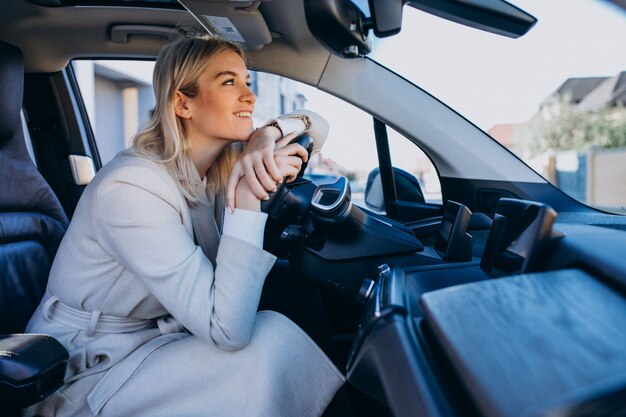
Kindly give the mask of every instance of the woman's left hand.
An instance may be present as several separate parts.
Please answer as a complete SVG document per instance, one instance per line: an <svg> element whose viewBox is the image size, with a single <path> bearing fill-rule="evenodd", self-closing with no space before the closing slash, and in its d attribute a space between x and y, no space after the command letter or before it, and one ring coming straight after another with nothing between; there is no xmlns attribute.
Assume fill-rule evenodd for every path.
<svg viewBox="0 0 626 417"><path fill-rule="evenodd" d="M237 185L242 177L244 176L250 190L260 201L269 198L268 192L276 191L276 184L282 182L283 176L274 159L274 150L276 146L276 141L279 137L280 131L276 128L272 126L267 126L253 132L242 153L235 163L228 179L226 187L226 203L228 208L235 208L235 194Z"/></svg>
<svg viewBox="0 0 626 417"><path fill-rule="evenodd" d="M296 143L290 143L299 133L292 133L279 140L276 144L276 148L274 151L274 160L280 171L282 176L286 181L288 183L295 180L302 166L302 164L308 160L308 154L305 148Z"/></svg>

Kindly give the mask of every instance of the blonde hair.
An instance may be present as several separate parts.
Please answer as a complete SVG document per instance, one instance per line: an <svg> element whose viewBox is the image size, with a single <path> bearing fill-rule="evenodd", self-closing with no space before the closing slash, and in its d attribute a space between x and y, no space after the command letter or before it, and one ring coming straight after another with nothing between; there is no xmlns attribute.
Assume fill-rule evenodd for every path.
<svg viewBox="0 0 626 417"><path fill-rule="evenodd" d="M191 145L182 122L173 109L177 90L190 97L195 97L199 92L198 79L205 70L210 60L219 53L226 51L236 52L245 61L245 56L241 47L220 37L187 32L171 41L160 51L154 70L153 79L153 86L156 103L155 108L148 126L137 134L133 139L131 148L135 153L157 162L164 164L166 168L177 181L183 194L189 203L198 201L196 188L199 184L195 180L195 166L187 154ZM229 174L236 159L242 150L243 144L235 142L227 146L210 168L207 174L207 184L217 190L224 188Z"/></svg>

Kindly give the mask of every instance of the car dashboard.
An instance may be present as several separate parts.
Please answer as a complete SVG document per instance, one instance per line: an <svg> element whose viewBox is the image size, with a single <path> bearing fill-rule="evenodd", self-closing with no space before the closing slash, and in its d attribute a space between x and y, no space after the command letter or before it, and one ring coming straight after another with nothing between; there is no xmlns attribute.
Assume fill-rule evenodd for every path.
<svg viewBox="0 0 626 417"><path fill-rule="evenodd" d="M544 203L512 198L499 198L494 214L472 213L466 205L447 200L441 217L403 224L351 204L349 188L341 178L336 184L311 187L305 183L291 185L275 218L292 221L305 218L296 232L280 234L300 236L289 252L289 267L313 285L332 293L346 304L361 302L361 315L346 362L347 379L351 384L388 407L394 416L560 416L617 415L626 412L626 403L614 399L626 394L626 334L622 329L626 318L625 279L626 262L619 252L626 245L625 222L620 216L597 216L602 225L592 225L584 213L563 214L559 222L557 212ZM284 214L290 209L303 208L311 200L310 217Z"/></svg>
<svg viewBox="0 0 626 417"><path fill-rule="evenodd" d="M541 259L526 270L496 274L485 270L486 255L463 262L397 266L381 265L373 283L367 285L366 303L347 365L348 381L389 407L394 416L593 416L623 415L626 411L626 333L622 330L626 317L625 279L626 261L616 253L626 245L622 219L614 217L615 223L598 226L575 224L575 214L566 222L557 222L537 256ZM491 250L488 241L484 250Z"/></svg>

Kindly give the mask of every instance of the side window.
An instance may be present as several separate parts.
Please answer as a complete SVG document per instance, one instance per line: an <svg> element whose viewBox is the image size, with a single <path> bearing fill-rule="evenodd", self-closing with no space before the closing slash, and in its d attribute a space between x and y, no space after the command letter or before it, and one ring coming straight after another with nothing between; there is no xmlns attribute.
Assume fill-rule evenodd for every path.
<svg viewBox="0 0 626 417"><path fill-rule="evenodd" d="M320 154L315 156L309 165L308 176L315 182L329 182L335 179L337 175L344 175L351 181L352 201L356 204L377 211L375 207L369 206L365 203L365 192L370 174L379 165L372 116L346 102L308 86L300 84L299 89L306 101L306 108L314 111L324 116L330 124L329 136ZM420 148L401 134L387 127L392 165L404 171L416 179L427 203L441 204L442 199L440 182L435 168L430 160Z"/></svg>
<svg viewBox="0 0 626 417"><path fill-rule="evenodd" d="M372 117L359 109L335 97L303 84L299 84L299 90L306 99L306 108L322 115L329 122L329 134L321 152L313 157L308 168L307 177L319 185L324 183L335 182L339 176L345 176L350 180L352 192L352 202L365 208L365 191L368 175L378 164L378 159L374 134Z"/></svg>
<svg viewBox="0 0 626 417"><path fill-rule="evenodd" d="M132 137L136 134L138 130L148 122L150 114L154 107L154 97L152 89L152 74L154 63L149 61L139 61L77 60L72 63L95 138L102 163L107 163L121 150L129 146Z"/></svg>
<svg viewBox="0 0 626 417"><path fill-rule="evenodd" d="M155 103L152 87L152 76L154 65L153 61L109 60L74 60L72 64L90 121L102 163L107 163L121 150L128 147L133 136L148 122ZM260 126L267 120L281 113L288 112L305 107L306 98L297 91L297 83L277 76L251 71L252 90L258 96L254 118L255 126Z"/></svg>
<svg viewBox="0 0 626 417"><path fill-rule="evenodd" d="M278 114L304 108L317 112L328 120L330 127L329 135L321 153L310 160L307 176L317 184L333 182L341 175L346 176L351 182L353 203L366 207L365 194L369 174L379 165L372 119L370 115L351 105L330 95L300 83L275 75L251 71L252 89L258 97L254 117L256 127ZM107 163L121 150L128 147L132 138L148 121L155 104L151 85L154 62L148 61L77 60L72 63L94 134L102 163ZM392 164L415 178L419 184L427 203L441 203L441 190L436 171L427 156L413 143L392 129L388 128Z"/></svg>
<svg viewBox="0 0 626 417"><path fill-rule="evenodd" d="M440 181L436 170L433 164L429 158L420 148L398 132L388 127L388 131L390 146L391 158L393 166L402 169L415 177L418 181L426 203L435 204L442 204L442 197Z"/></svg>

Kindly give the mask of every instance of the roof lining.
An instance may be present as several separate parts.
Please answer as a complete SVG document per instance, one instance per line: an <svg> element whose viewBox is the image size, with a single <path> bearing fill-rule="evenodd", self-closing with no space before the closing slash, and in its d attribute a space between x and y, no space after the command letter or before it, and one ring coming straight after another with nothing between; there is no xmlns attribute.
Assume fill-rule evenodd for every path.
<svg viewBox="0 0 626 417"><path fill-rule="evenodd" d="M0 39L22 49L25 57L25 70L30 73L49 73L61 70L73 59L154 59L166 41L164 36L138 35L129 35L127 44L111 42L110 33L112 25L143 25L175 27L181 25L197 26L196 21L187 11L131 7L78 6L74 7L47 7L36 5L25 0L5 0L0 3ZM258 9L265 21L272 39L263 49L249 53L251 65L258 70L281 75L315 86L321 77L330 54L314 37L310 32L301 30L307 25L303 2L291 0L273 0L269 2L262 1Z"/></svg>

